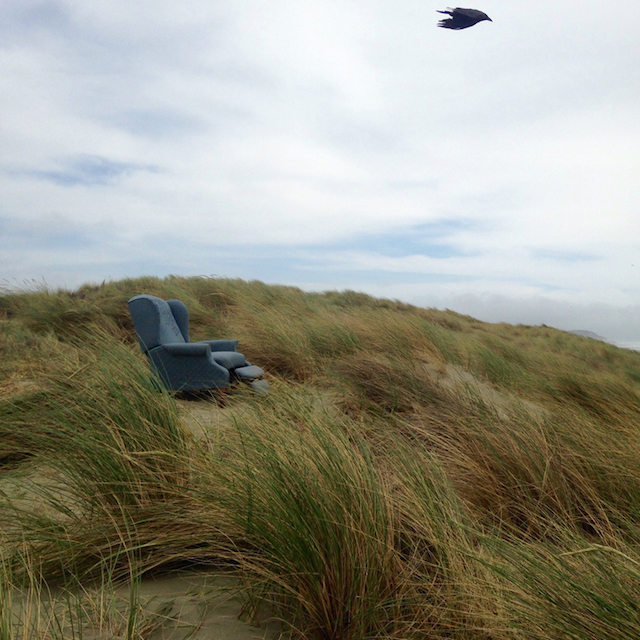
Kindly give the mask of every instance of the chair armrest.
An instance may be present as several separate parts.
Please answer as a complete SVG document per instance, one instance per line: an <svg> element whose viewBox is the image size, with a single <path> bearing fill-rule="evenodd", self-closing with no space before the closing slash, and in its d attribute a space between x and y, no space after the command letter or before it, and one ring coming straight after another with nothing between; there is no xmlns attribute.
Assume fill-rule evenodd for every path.
<svg viewBox="0 0 640 640"><path fill-rule="evenodd" d="M169 354L173 356L201 357L205 357L209 355L211 351L209 345L205 343L169 343L161 346Z"/></svg>
<svg viewBox="0 0 640 640"><path fill-rule="evenodd" d="M217 340L206 340L190 344L208 344L212 351L237 351L238 345L238 340L222 339Z"/></svg>

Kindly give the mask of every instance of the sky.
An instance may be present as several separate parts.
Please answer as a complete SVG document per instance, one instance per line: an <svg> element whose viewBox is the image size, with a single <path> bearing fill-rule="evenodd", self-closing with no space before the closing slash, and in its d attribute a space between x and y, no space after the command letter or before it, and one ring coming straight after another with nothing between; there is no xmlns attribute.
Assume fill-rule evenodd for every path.
<svg viewBox="0 0 640 640"><path fill-rule="evenodd" d="M145 275L217 276L293 285L311 291L351 289L428 307L447 308L485 320L591 330L613 340L640 342L640 4L636 0L511 2L483 0L473 5L493 18L463 31L436 28L445 4L423 0L1 0L0 5L0 288L23 287L43 282L54 289Z"/></svg>

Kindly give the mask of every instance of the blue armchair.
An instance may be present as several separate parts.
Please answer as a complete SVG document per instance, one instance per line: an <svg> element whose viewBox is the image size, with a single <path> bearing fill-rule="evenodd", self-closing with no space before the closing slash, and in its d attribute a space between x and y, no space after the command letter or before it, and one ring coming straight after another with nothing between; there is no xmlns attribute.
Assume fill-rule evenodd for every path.
<svg viewBox="0 0 640 640"><path fill-rule="evenodd" d="M259 379L265 374L262 369L246 361L244 355L237 352L238 340L207 340L193 343L189 342L189 319L187 307L179 300L166 300L153 296L144 294L132 297L127 303L141 349L157 372L164 386L169 390L186 391L209 389L224 389L232 382L238 380L250 383L255 391L263 393L268 390L268 382Z"/></svg>

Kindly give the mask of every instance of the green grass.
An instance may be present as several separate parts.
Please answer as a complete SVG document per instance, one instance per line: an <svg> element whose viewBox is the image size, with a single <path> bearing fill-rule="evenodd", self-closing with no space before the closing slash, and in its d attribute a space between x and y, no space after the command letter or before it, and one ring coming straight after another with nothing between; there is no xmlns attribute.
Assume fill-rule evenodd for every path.
<svg viewBox="0 0 640 640"><path fill-rule="evenodd" d="M250 614L280 616L293 636L312 639L447 638L494 640L640 638L640 354L546 327L492 325L452 312L423 309L354 292L311 294L298 289L237 280L169 277L109 282L72 291L24 290L0 295L0 612L0 638L78 637L112 606L115 581L130 583L129 604L118 604L119 638L153 637L163 618L138 604L136 586L148 575L196 566L234 576ZM224 408L207 399L190 403L217 419L205 438L189 429L183 406L171 394L160 392L137 345L125 301L141 291L184 301L190 310L192 339L234 337L249 360L267 369L273 393L259 399L241 388L231 393ZM55 600L55 616L36 629L28 616L16 619L15 596L35 609ZM82 590L94 580L91 601L108 603L91 609Z"/></svg>

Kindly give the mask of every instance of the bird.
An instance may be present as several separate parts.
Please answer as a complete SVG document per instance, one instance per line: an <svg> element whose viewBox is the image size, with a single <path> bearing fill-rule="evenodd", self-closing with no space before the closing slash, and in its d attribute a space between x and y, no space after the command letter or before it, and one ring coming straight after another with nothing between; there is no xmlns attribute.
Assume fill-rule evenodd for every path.
<svg viewBox="0 0 640 640"><path fill-rule="evenodd" d="M445 28L459 30L473 26L479 22L487 20L492 21L487 14L481 11L473 9L457 8L454 9L448 8L444 11L437 11L437 12L450 15L450 18L440 20L437 26Z"/></svg>

